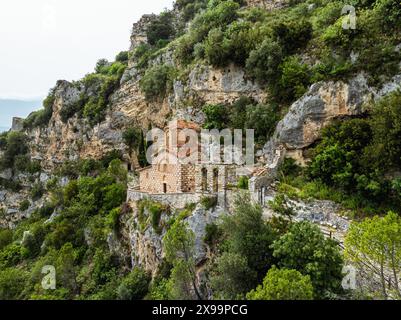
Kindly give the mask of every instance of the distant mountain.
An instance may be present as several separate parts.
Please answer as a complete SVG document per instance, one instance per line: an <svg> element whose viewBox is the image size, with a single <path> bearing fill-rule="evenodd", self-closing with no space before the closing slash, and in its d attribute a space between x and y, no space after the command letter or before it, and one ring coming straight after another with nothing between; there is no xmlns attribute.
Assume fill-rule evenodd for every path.
<svg viewBox="0 0 401 320"><path fill-rule="evenodd" d="M12 122L12 117L20 117L24 118L28 116L31 112L37 110L41 108L42 102L41 100L29 100L3 99L0 98L0 132L6 131L6 130L10 129Z"/></svg>

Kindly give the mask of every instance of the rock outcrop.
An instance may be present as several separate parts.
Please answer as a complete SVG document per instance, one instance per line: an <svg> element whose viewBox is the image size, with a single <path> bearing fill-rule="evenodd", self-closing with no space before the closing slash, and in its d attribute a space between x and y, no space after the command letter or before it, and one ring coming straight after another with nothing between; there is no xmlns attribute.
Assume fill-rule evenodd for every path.
<svg viewBox="0 0 401 320"><path fill-rule="evenodd" d="M163 245L163 239L166 233L166 227L159 232L155 231L151 225L147 225L143 230L139 225L140 223L138 219L137 212L134 208L133 218L129 223L130 227L129 236L131 245L132 261L132 266L140 266L144 268L148 271L154 274L156 273L160 264L165 256ZM208 257L208 251L204 242L204 238L206 234L206 226L217 221L224 214L224 210L218 207L210 210L206 210L200 205L183 220L188 226L189 230L193 232L195 236L195 261L198 266ZM170 216L166 213L161 214L160 226L166 225ZM145 216L150 214L145 210Z"/></svg>
<svg viewBox="0 0 401 320"><path fill-rule="evenodd" d="M366 79L363 74L360 74L348 82L338 81L322 82L314 84L304 96L294 103L293 103L285 117L278 124L273 136L263 149L267 164L274 162L277 150L284 149L287 156L296 159L301 166L307 162L303 152L320 138L322 129L332 122L333 120L345 117L361 115L366 111L364 107L373 100L377 100L401 87L401 77L397 76L383 86L380 90L369 86Z"/></svg>

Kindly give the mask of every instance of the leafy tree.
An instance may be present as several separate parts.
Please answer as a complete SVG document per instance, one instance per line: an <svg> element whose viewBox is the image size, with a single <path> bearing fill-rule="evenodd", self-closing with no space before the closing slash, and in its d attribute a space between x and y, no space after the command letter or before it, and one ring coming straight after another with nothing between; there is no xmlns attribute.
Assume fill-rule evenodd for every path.
<svg viewBox="0 0 401 320"><path fill-rule="evenodd" d="M21 250L21 246L15 243L11 243L5 247L0 251L0 268L5 268L15 266L23 259Z"/></svg>
<svg viewBox="0 0 401 320"><path fill-rule="evenodd" d="M165 65L157 65L147 70L140 82L140 86L142 91L144 92L145 96L148 101L160 100L164 99L167 93L171 86L173 69L169 66Z"/></svg>
<svg viewBox="0 0 401 320"><path fill-rule="evenodd" d="M150 45L155 45L161 40L169 40L173 37L175 32L173 22L173 15L171 12L165 11L153 20L149 24L146 32L148 41Z"/></svg>
<svg viewBox="0 0 401 320"><path fill-rule="evenodd" d="M168 231L163 239L163 244L165 251L167 261L173 265L173 268L169 284L171 295L176 299L187 299L193 295L192 292L194 292L195 298L201 300L203 299L203 295L197 281L197 277L195 267L195 255L194 246L195 237L193 232L189 230L187 225L180 220L177 220Z"/></svg>
<svg viewBox="0 0 401 320"><path fill-rule="evenodd" d="M252 288L252 284L256 282L256 272L249 268L246 257L233 253L226 252L216 260L216 266L213 270L210 280L214 295L214 298L234 300L239 298L243 298L246 292L247 292Z"/></svg>
<svg viewBox="0 0 401 320"><path fill-rule="evenodd" d="M255 106L248 106L246 110L247 111L246 116L245 129L255 129L255 137L258 144L263 145L271 136L274 132L276 126L280 119L280 114L277 105L273 104L269 105L259 104Z"/></svg>
<svg viewBox="0 0 401 320"><path fill-rule="evenodd" d="M294 223L290 228L289 232L284 235L272 245L274 257L278 259L278 265L280 268L295 269L305 275L309 275L314 287L316 298L322 298L329 293L338 293L341 288L343 260L337 242L331 239L326 239L317 226L307 222Z"/></svg>
<svg viewBox="0 0 401 320"><path fill-rule="evenodd" d="M280 44L270 39L266 39L260 46L251 52L249 57L246 63L246 68L249 75L254 78L260 83L264 85L269 84L273 84L279 77L279 67L283 59L283 52Z"/></svg>
<svg viewBox="0 0 401 320"><path fill-rule="evenodd" d="M95 71L97 73L103 73L103 70L108 67L109 67L111 63L106 59L99 59L96 64Z"/></svg>
<svg viewBox="0 0 401 320"><path fill-rule="evenodd" d="M128 146L130 154L133 150L137 150L139 148L141 141L141 129L130 127L123 132L123 137L124 143Z"/></svg>
<svg viewBox="0 0 401 320"><path fill-rule="evenodd" d="M401 271L401 219L395 212L390 212L384 217L378 217L368 218L360 222L356 222L352 223L346 237L345 244L345 257L351 262L364 274L377 280L380 284L380 291L378 292L372 288L369 289L374 295L378 295L382 298L386 299L394 295L401 299L401 284L399 279L399 275Z"/></svg>
<svg viewBox="0 0 401 320"><path fill-rule="evenodd" d="M309 276L305 276L296 270L280 269L273 267L267 274L263 281L263 285L261 285L247 294L247 299L250 300L313 300L313 287Z"/></svg>
<svg viewBox="0 0 401 320"><path fill-rule="evenodd" d="M117 290L117 295L120 300L140 300L144 298L148 291L149 281L150 283L150 278L148 274L143 270L139 268L134 268L122 281L120 285Z"/></svg>
<svg viewBox="0 0 401 320"><path fill-rule="evenodd" d="M362 173L361 166L359 162L361 158L359 154L363 154L364 148L368 146L372 138L372 134L371 129L368 123L362 119L352 119L344 122L338 122L323 130L322 137L322 141L315 150L315 156L310 166L310 172L313 177L317 177L329 185L335 185L347 189L356 186L354 178L356 173Z"/></svg>
<svg viewBox="0 0 401 320"><path fill-rule="evenodd" d="M292 21L282 22L273 26L273 36L279 43L283 49L285 53L290 54L299 48L304 48L312 37L312 26L310 22L305 19L290 20Z"/></svg>
<svg viewBox="0 0 401 320"><path fill-rule="evenodd" d="M297 99L301 97L306 91L310 83L310 72L309 67L305 64L301 63L298 57L293 56L286 59L281 66L281 72L282 74L277 89L281 98L285 101L292 101Z"/></svg>
<svg viewBox="0 0 401 320"><path fill-rule="evenodd" d="M17 157L21 155L25 155L28 153L27 138L25 134L20 132L11 132L7 134L7 137L3 147L4 152L0 159L0 169L10 168L14 168L14 164Z"/></svg>
<svg viewBox="0 0 401 320"><path fill-rule="evenodd" d="M29 275L26 271L14 268L0 270L0 300L18 300L24 298L23 293L26 288L27 282Z"/></svg>
<svg viewBox="0 0 401 320"><path fill-rule="evenodd" d="M13 237L13 231L9 229L0 229L0 250L2 250L7 246L12 243Z"/></svg>
<svg viewBox="0 0 401 320"><path fill-rule="evenodd" d="M209 33L204 45L205 52L205 56L208 60L210 64L216 67L225 67L231 62L244 67L250 52L254 49L256 42L251 23L247 22L234 22L224 31L220 28L212 29Z"/></svg>
<svg viewBox="0 0 401 320"><path fill-rule="evenodd" d="M127 63L129 59L129 55L128 51L121 51L116 57L116 59L115 57L116 62Z"/></svg>
<svg viewBox="0 0 401 320"><path fill-rule="evenodd" d="M227 112L226 108L222 105L206 105L202 110L206 117L205 125L204 126L205 129L217 129L221 130L227 127Z"/></svg>
<svg viewBox="0 0 401 320"><path fill-rule="evenodd" d="M266 224L262 215L262 208L258 205L252 203L249 194L244 192L239 195L235 201L234 208L234 214L229 216L224 217L222 228L226 239L229 252L240 255L246 258L249 268L257 274L257 281L261 281L274 261L273 255L273 251L270 247L277 236L269 224ZM250 282L255 287L257 283Z"/></svg>

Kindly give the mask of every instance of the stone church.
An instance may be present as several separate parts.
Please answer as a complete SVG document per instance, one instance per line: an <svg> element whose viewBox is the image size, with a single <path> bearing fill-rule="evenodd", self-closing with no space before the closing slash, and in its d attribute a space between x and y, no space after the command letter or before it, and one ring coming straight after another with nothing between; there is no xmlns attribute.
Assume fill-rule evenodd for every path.
<svg viewBox="0 0 401 320"><path fill-rule="evenodd" d="M196 156L191 158L191 152L194 152L194 146L191 151L188 147L189 138L186 134L188 129L199 138L201 130L197 124L183 120L176 120L169 123L164 130L164 136L162 145L153 154L154 163L150 166L139 170L139 191L144 193L153 194L177 194L188 193L217 194L222 192L226 189L229 173L230 175L230 166L222 163L212 164L209 162L202 162L200 155L201 147L199 142L196 142L195 147L199 152ZM190 163L183 163L179 160L183 157L191 159Z"/></svg>

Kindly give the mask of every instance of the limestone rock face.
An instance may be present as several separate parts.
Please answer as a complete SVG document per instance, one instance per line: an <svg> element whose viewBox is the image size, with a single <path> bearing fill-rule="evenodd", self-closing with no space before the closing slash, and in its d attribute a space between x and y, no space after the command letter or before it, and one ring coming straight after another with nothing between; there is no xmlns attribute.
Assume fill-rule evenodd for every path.
<svg viewBox="0 0 401 320"><path fill-rule="evenodd" d="M11 132L12 131L22 131L23 129L23 119L18 117L13 117L12 122Z"/></svg>
<svg viewBox="0 0 401 320"><path fill-rule="evenodd" d="M166 233L165 227L162 232L158 233L150 226L148 225L145 230L140 230L137 224L138 222L134 212L134 218L130 223L131 226L129 235L130 239L132 258L132 266L140 266L151 273L155 274L165 255L163 247L163 239ZM204 240L206 233L206 226L211 223L215 222L225 212L220 208L216 208L213 210L206 210L201 206L199 205L184 221L195 235L195 261L197 265L201 264L207 257L207 249ZM168 214L162 214L160 224L163 225L169 220ZM148 214L145 208L145 215Z"/></svg>
<svg viewBox="0 0 401 320"><path fill-rule="evenodd" d="M264 153L268 164L272 163L278 149L283 148L288 156L295 158L300 164L304 164L303 150L310 146L320 138L322 129L336 119L348 116L352 116L361 115L364 111L364 105L374 99L379 99L385 95L401 87L401 78L396 76L380 90L369 86L364 76L360 74L346 83L341 81L337 82L322 82L312 85L308 92L291 106L289 111L283 119L278 125L272 138L264 147Z"/></svg>
<svg viewBox="0 0 401 320"><path fill-rule="evenodd" d="M364 78L360 77L350 81L350 83L337 82L319 83L312 86L307 94L292 105L288 113L278 125L276 130L275 137L280 143L284 144L287 149L302 149L312 144L319 137L321 129L334 119L339 117L357 115L361 113L363 103L367 101L367 96L369 89Z"/></svg>
<svg viewBox="0 0 401 320"><path fill-rule="evenodd" d="M258 7L263 8L269 10L277 9L285 7L289 2L288 0L246 0L248 6L253 7Z"/></svg>
<svg viewBox="0 0 401 320"><path fill-rule="evenodd" d="M190 73L189 78L188 89L196 93L203 100L211 104L226 103L231 103L237 99L242 95L248 95L258 101L262 101L266 96L266 95L257 84L246 78L244 70L236 66L232 65L223 69L214 69L209 66L197 65Z"/></svg>

